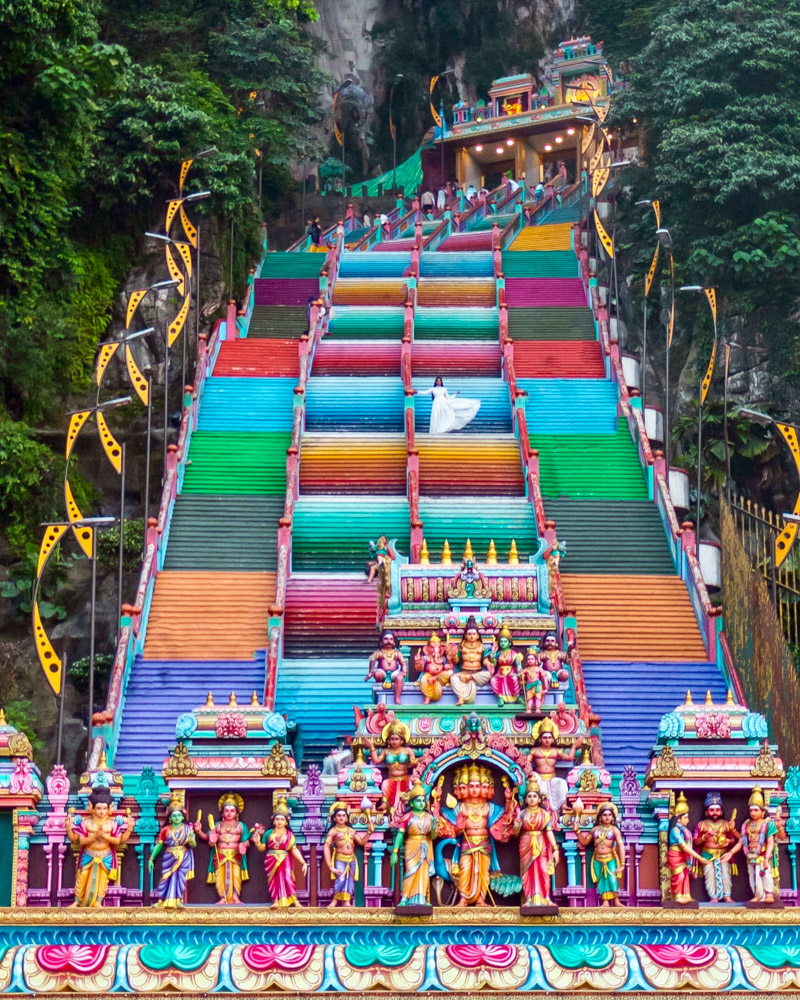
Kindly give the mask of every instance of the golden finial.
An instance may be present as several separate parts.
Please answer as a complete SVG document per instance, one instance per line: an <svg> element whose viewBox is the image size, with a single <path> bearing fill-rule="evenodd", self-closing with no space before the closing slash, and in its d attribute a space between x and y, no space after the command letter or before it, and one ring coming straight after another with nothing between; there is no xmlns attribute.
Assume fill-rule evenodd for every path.
<svg viewBox="0 0 800 1000"><path fill-rule="evenodd" d="M210 690L207 695L206 704L205 702L204 708L208 710L212 710L216 707L213 698L213 694Z"/></svg>
<svg viewBox="0 0 800 1000"><path fill-rule="evenodd" d="M685 706L689 707L693 707L694 704L692 698L691 691L687 690L685 701Z"/></svg>
<svg viewBox="0 0 800 1000"><path fill-rule="evenodd" d="M474 560L474 555L470 539L468 537L463 553L462 560Z"/></svg>
<svg viewBox="0 0 800 1000"><path fill-rule="evenodd" d="M727 692L726 702L726 706L732 706L735 704L734 701L732 689L729 688Z"/></svg>
<svg viewBox="0 0 800 1000"><path fill-rule="evenodd" d="M250 706L253 708L259 708L259 702L257 693L254 689L251 696Z"/></svg>
<svg viewBox="0 0 800 1000"><path fill-rule="evenodd" d="M7 725L7 721L4 709L0 709L0 725L4 726Z"/></svg>
<svg viewBox="0 0 800 1000"><path fill-rule="evenodd" d="M442 552L441 563L443 565L452 566L452 557L448 539L445 539Z"/></svg>
<svg viewBox="0 0 800 1000"><path fill-rule="evenodd" d="M491 539L490 542L486 560L486 565L491 565L493 566L498 564L497 556L497 552L494 540L495 539Z"/></svg>
<svg viewBox="0 0 800 1000"><path fill-rule="evenodd" d="M235 692L231 691L229 699L228 708L234 708L238 707L238 703L236 697Z"/></svg>
<svg viewBox="0 0 800 1000"><path fill-rule="evenodd" d="M519 565L519 555L515 539L512 539L510 547L507 561L509 565Z"/></svg>
<svg viewBox="0 0 800 1000"><path fill-rule="evenodd" d="M107 756L105 748L101 752L98 765L98 770L107 770L108 768Z"/></svg>
<svg viewBox="0 0 800 1000"><path fill-rule="evenodd" d="M426 540L423 538L421 547L420 551L419 564L422 565L430 565L429 553Z"/></svg>
<svg viewBox="0 0 800 1000"><path fill-rule="evenodd" d="M705 707L713 707L713 703L714 704L710 689L707 690L704 704Z"/></svg>

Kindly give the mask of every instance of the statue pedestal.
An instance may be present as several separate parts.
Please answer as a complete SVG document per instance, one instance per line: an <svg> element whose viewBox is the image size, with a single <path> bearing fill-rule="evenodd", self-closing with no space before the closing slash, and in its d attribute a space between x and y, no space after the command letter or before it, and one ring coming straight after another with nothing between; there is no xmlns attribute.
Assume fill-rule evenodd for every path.
<svg viewBox="0 0 800 1000"><path fill-rule="evenodd" d="M406 917L432 916L434 908L430 905L411 904L407 905L397 905L394 909L395 916Z"/></svg>
<svg viewBox="0 0 800 1000"><path fill-rule="evenodd" d="M558 916L559 908L554 904L549 905L544 905L520 906L519 911L521 917L533 917Z"/></svg>
<svg viewBox="0 0 800 1000"><path fill-rule="evenodd" d="M693 899L692 901L688 902L667 901L662 904L662 907L666 909L687 910L699 909L699 903Z"/></svg>
<svg viewBox="0 0 800 1000"><path fill-rule="evenodd" d="M745 908L750 909L777 909L784 908L784 902L777 900L773 902L758 901L752 900L745 903Z"/></svg>

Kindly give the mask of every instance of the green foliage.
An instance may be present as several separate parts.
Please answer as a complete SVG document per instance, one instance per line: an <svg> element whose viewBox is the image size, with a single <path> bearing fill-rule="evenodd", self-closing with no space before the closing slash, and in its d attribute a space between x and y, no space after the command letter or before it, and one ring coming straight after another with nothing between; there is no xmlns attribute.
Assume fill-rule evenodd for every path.
<svg viewBox="0 0 800 1000"><path fill-rule="evenodd" d="M95 688L96 700L101 700L107 685L114 660L114 654L95 654ZM88 692L89 669L90 661L88 656L76 660L69 664L68 669L69 678L75 687L80 693Z"/></svg>
<svg viewBox="0 0 800 1000"><path fill-rule="evenodd" d="M66 596L65 589L66 575L73 562L64 555L60 545L53 549L40 584L38 605L40 614L43 619L55 618L63 621L67 613L63 601ZM29 542L25 547L25 554L21 561L11 567L9 578L0 585L0 596L15 602L18 612L27 616L32 612L34 589L38 563L39 545Z"/></svg>
<svg viewBox="0 0 800 1000"><path fill-rule="evenodd" d="M123 538L123 569L127 572L135 572L141 566L144 540L144 521L142 517L137 519L126 520ZM119 525L114 525L98 535L97 551L99 562L104 569L116 569L118 565L119 553Z"/></svg>
<svg viewBox="0 0 800 1000"><path fill-rule="evenodd" d="M30 699L18 699L6 703L4 707L7 722L28 737L35 755L44 748L44 742L37 737L35 730L35 724L39 713Z"/></svg>

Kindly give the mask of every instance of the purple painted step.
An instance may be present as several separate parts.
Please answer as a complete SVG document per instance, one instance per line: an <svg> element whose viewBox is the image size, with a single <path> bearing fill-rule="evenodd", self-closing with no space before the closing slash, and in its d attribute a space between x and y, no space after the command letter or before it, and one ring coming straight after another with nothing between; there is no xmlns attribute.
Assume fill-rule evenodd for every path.
<svg viewBox="0 0 800 1000"><path fill-rule="evenodd" d="M509 308L529 308L544 307L563 308L586 307L587 303L584 287L580 278L545 278L541 279L517 278L507 278L505 284L507 304Z"/></svg>
<svg viewBox="0 0 800 1000"><path fill-rule="evenodd" d="M661 717L684 703L687 690L691 690L694 700L701 705L709 689L715 704L724 703L727 693L724 679L716 664L709 662L656 663L583 661L582 665L588 699L594 711L601 716L601 739L605 765L612 775L620 775L626 763L633 765L640 776L644 774L656 738Z"/></svg>
<svg viewBox="0 0 800 1000"><path fill-rule="evenodd" d="M147 764L160 773L164 758L175 744L175 724L178 717L205 703L208 692L212 691L216 704L227 705L231 691L235 692L238 703L248 705L254 689L262 698L265 679L265 655L262 651L259 658L249 661L146 661L137 656L128 684L117 750L114 759L114 767L125 775L139 774Z"/></svg>
<svg viewBox="0 0 800 1000"><path fill-rule="evenodd" d="M408 251L413 250L415 243L415 237L405 238L383 241L376 244L371 248L373 252L391 252Z"/></svg>
<svg viewBox="0 0 800 1000"><path fill-rule="evenodd" d="M255 279L255 306L274 306L279 305L290 306L301 305L306 306L309 298L317 298L319 293L319 280L315 278L293 278L289 279Z"/></svg>

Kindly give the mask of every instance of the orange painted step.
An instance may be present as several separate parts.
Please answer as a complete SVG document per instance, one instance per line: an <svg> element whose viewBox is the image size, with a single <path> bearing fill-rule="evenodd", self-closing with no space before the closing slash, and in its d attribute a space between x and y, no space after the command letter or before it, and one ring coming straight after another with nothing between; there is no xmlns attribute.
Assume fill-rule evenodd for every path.
<svg viewBox="0 0 800 1000"><path fill-rule="evenodd" d="M707 658L702 636L684 582L677 576L578 574L561 573L567 606L575 609L577 617L580 655L585 660L655 662L698 662Z"/></svg>
<svg viewBox="0 0 800 1000"><path fill-rule="evenodd" d="M300 458L300 495L323 494L357 494L406 495L407 446L404 434L385 435L365 434L321 434L305 433Z"/></svg>
<svg viewBox="0 0 800 1000"><path fill-rule="evenodd" d="M276 573L163 571L157 577L146 635L144 657L153 660L250 660L255 650L266 648L269 607L275 597Z"/></svg>
<svg viewBox="0 0 800 1000"><path fill-rule="evenodd" d="M340 305L404 305L406 301L408 292L406 283L400 279L354 278L338 278L334 286L333 297L333 303Z"/></svg>
<svg viewBox="0 0 800 1000"><path fill-rule="evenodd" d="M416 440L419 456L420 491L423 496L435 497L452 496L524 496L525 491L519 445L514 435L478 435L460 436L451 434L439 437L418 433ZM502 514L502 505L497 512Z"/></svg>

